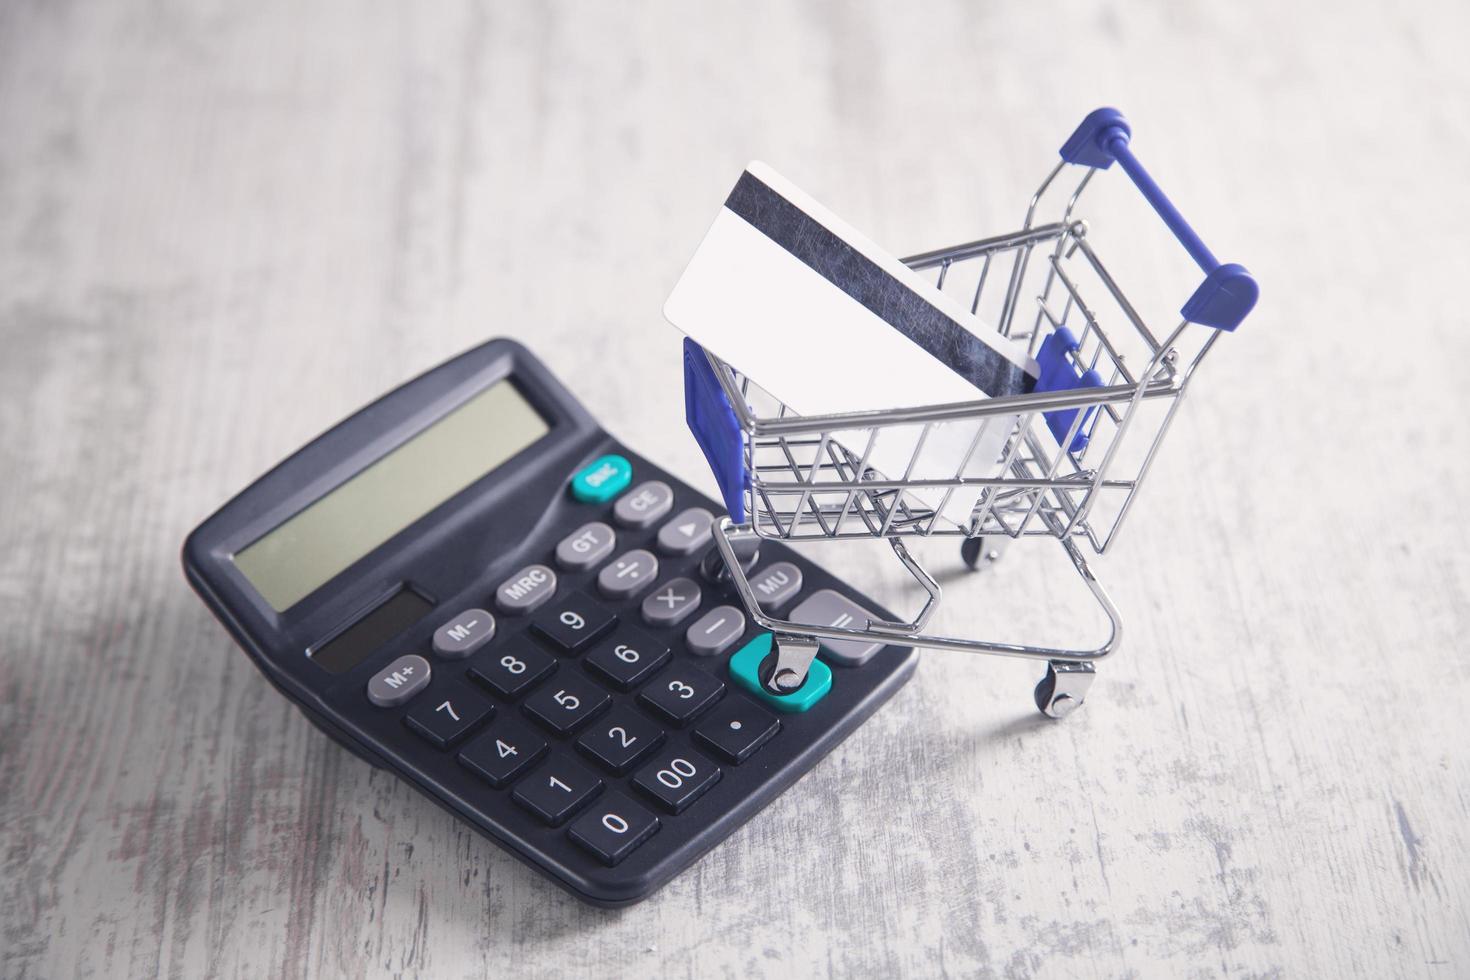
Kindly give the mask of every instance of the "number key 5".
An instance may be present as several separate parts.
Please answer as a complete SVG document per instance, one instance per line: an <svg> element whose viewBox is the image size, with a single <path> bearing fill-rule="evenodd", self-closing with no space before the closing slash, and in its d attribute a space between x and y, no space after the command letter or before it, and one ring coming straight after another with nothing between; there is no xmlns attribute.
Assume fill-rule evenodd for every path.
<svg viewBox="0 0 1470 980"><path fill-rule="evenodd" d="M575 674L569 674L547 685L526 699L523 710L558 734L568 734L605 709L611 700L610 695L590 681Z"/></svg>

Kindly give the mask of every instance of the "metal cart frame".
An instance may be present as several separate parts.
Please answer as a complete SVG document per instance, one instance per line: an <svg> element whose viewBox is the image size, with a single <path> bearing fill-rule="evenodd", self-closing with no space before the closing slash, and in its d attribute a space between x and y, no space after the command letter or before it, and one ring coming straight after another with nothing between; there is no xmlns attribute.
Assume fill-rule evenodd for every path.
<svg viewBox="0 0 1470 980"><path fill-rule="evenodd" d="M1130 151L1131 129L1117 110L1099 109L1089 115L1061 148L1061 158L1032 197L1019 230L903 259L913 270L936 270L936 287L968 298L971 312L991 318L1002 335L1023 341L1042 376L1030 392L969 402L879 411L800 417L733 366L688 341L685 356L686 403L691 426L715 472L732 516L718 523L714 542L752 621L776 635L761 681L777 696L800 688L822 639L878 640L931 648L1043 660L1049 666L1034 695L1041 712L1059 718L1081 705L1095 674L1094 664L1116 652L1123 634L1121 617L1084 552L1102 555L1113 546L1192 379L1222 331L1233 331L1256 304L1258 286L1244 267L1217 261ZM1082 650L933 635L925 631L941 600L941 586L908 552L906 537L963 536L962 557L973 568L993 563L1012 539L1041 536L1057 539L1110 625L1106 640ZM747 578L760 539L799 541L883 538L928 596L911 621L870 620L864 628L795 622L766 613ZM1206 278L1181 309L1181 318L1163 337L1146 325L1090 244L1077 207L1091 179L1116 161L1204 272ZM939 426L974 428L968 451L941 473L922 454ZM880 439L891 461L894 442L913 446L905 471L881 473L869 464ZM1056 220L1037 224L1039 208L1059 194L1065 202ZM966 520L954 520L954 506L974 498Z"/></svg>

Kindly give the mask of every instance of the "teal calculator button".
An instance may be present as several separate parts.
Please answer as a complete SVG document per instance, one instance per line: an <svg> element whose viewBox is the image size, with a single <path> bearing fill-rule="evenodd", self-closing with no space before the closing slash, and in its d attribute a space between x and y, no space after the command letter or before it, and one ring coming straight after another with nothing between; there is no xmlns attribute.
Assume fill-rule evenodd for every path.
<svg viewBox="0 0 1470 980"><path fill-rule="evenodd" d="M598 458L572 478L570 486L573 497L581 502L594 503L604 503L612 499L628 487L632 478L632 464L624 457L613 453Z"/></svg>
<svg viewBox="0 0 1470 980"><path fill-rule="evenodd" d="M771 650L773 634L766 632L752 639L731 657L729 667L732 678L737 685L781 712L796 713L807 711L830 692L832 684L832 670L818 658L812 661L806 682L794 692L783 696L773 695L763 688L759 679L759 668Z"/></svg>

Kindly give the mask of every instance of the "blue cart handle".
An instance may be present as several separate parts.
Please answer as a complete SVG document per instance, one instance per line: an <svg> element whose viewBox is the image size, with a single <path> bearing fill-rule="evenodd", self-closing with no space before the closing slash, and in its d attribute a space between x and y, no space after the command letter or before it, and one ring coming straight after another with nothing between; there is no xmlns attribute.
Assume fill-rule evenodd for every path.
<svg viewBox="0 0 1470 980"><path fill-rule="evenodd" d="M1130 150L1131 128L1120 111L1110 108L1100 108L1090 113L1060 149L1060 155L1065 162L1100 169L1108 169L1115 159L1186 250L1206 274L1205 280L1180 310L1187 321L1233 332L1255 306L1259 291L1256 281L1243 266L1232 263L1220 263Z"/></svg>

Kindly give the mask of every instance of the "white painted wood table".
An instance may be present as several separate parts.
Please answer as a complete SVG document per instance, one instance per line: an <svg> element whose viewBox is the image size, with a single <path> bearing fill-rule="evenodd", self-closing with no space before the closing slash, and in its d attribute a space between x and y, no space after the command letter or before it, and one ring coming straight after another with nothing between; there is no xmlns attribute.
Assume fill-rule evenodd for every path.
<svg viewBox="0 0 1470 980"><path fill-rule="evenodd" d="M1470 558L1463 508L1470 495L1470 330L1462 296L1470 221L1470 16L1464 3L781 5L298 4L272 3L7 3L0 10L0 973L7 977L406 975L1459 976L1470 976ZM265 468L376 394L492 334L529 343L615 433L706 487L710 478L681 421L677 338L658 315L662 300L745 160L763 157L899 254L1008 229L1069 129L1096 104L1119 104L1135 122L1137 147L1221 257L1249 264L1264 286L1260 309L1207 365L1118 552L1102 563L1130 633L1081 713L1058 725L1034 716L1030 665L932 654L899 698L780 800L649 902L617 914L581 907L387 774L372 770L321 736L260 678L184 585L176 554L188 529ZM945 627L1025 636L1065 614L1031 599L1058 570L1054 544L1018 545L993 579L961 581L951 546L924 550L951 584ZM1158 225L1096 226L1149 315L1169 317L1194 280ZM887 562L851 561L854 582L899 606L913 600Z"/></svg>

